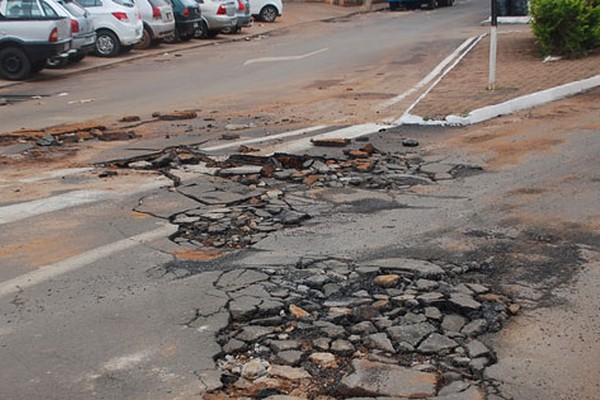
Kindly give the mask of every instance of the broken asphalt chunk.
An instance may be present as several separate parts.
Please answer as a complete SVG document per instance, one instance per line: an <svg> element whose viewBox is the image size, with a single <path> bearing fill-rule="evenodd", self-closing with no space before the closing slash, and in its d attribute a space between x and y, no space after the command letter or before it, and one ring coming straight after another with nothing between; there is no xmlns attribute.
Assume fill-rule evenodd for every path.
<svg viewBox="0 0 600 400"><path fill-rule="evenodd" d="M197 113L193 111L177 111L173 112L163 113L157 112L153 113L152 116L161 120L166 121L181 120L194 119L197 117Z"/></svg>
<svg viewBox="0 0 600 400"><path fill-rule="evenodd" d="M351 140L350 139L342 138L332 138L328 139L311 139L311 143L315 146L330 147L344 147L350 144Z"/></svg>

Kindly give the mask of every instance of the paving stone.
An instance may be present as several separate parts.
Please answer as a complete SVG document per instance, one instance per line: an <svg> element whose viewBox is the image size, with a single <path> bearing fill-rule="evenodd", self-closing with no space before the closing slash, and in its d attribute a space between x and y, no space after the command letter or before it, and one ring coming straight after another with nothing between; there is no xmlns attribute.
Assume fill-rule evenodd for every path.
<svg viewBox="0 0 600 400"><path fill-rule="evenodd" d="M334 340L331 344L330 350L332 353L344 355L348 355L352 354L355 350L355 349L351 342L341 339L336 339L338 340Z"/></svg>
<svg viewBox="0 0 600 400"><path fill-rule="evenodd" d="M472 296L462 293L453 293L448 300L448 302L453 304L464 309L473 310L477 310L481 308L481 304L472 298Z"/></svg>
<svg viewBox="0 0 600 400"><path fill-rule="evenodd" d="M425 317L430 319L437 320L441 320L443 316L442 312L439 309L435 307L426 307L424 311L424 313Z"/></svg>
<svg viewBox="0 0 600 400"><path fill-rule="evenodd" d="M469 362L469 367L475 372L480 372L484 370L485 368L489 363L489 359L486 357L479 357L472 359L470 363Z"/></svg>
<svg viewBox="0 0 600 400"><path fill-rule="evenodd" d="M361 322L353 325L349 327L349 331L352 333L362 335L376 333L377 331L376 327L374 325L371 321L363 321Z"/></svg>
<svg viewBox="0 0 600 400"><path fill-rule="evenodd" d="M469 355L469 357L474 358L487 355L490 352L486 345L481 342L477 340L473 340L466 344L466 349Z"/></svg>
<svg viewBox="0 0 600 400"><path fill-rule="evenodd" d="M387 328L387 333L392 340L397 343L404 342L409 344L414 347L418 345L421 340L431 333L435 331L435 327L428 323L419 323L417 324L408 325L402 326L394 326Z"/></svg>
<svg viewBox="0 0 600 400"><path fill-rule="evenodd" d="M246 379L253 380L266 375L269 367L269 363L262 360L254 359L244 364L241 371L241 376Z"/></svg>
<svg viewBox="0 0 600 400"><path fill-rule="evenodd" d="M442 293L438 292L429 292L418 296L417 299L420 303L427 305L429 305L443 302L445 297Z"/></svg>
<svg viewBox="0 0 600 400"><path fill-rule="evenodd" d="M229 176L244 175L260 174L262 170L262 166L257 166L247 165L249 166L244 166L221 169L216 172L217 175L225 177Z"/></svg>
<svg viewBox="0 0 600 400"><path fill-rule="evenodd" d="M461 329L461 333L462 333L467 336L471 337L479 335L484 332L487 328L487 321L483 319L478 319L473 321L472 321L466 325Z"/></svg>
<svg viewBox="0 0 600 400"><path fill-rule="evenodd" d="M310 379L312 376L303 368L296 368L288 366L274 364L276 365L272 365L269 371L269 375L285 379L295 381L293 380Z"/></svg>
<svg viewBox="0 0 600 400"><path fill-rule="evenodd" d="M401 397L414 398L421 398L435 395L437 382L436 375L429 373L416 371L412 369L400 366L363 360L353 360L354 372L349 375L342 378L341 384L346 391L353 394L361 394L367 396ZM377 380L372 378L377 376Z"/></svg>
<svg viewBox="0 0 600 400"><path fill-rule="evenodd" d="M380 275L374 278L373 283L378 286L385 288L393 287L397 285L398 284L400 280L400 276L396 274L390 274L386 275Z"/></svg>
<svg viewBox="0 0 600 400"><path fill-rule="evenodd" d="M331 339L327 338L316 338L312 343L315 349L324 351L328 351L330 347Z"/></svg>
<svg viewBox="0 0 600 400"><path fill-rule="evenodd" d="M400 271L423 277L435 277L444 275L444 270L438 265L423 260L399 258L390 258L386 259L379 259L362 263L360 267L375 267L390 270Z"/></svg>
<svg viewBox="0 0 600 400"><path fill-rule="evenodd" d="M405 324L413 324L427 322L427 319L425 315L421 314L417 314L412 312L408 312L403 316L401 318L402 323Z"/></svg>
<svg viewBox="0 0 600 400"><path fill-rule="evenodd" d="M417 349L419 352L428 354L441 352L441 351L455 348L458 344L457 342L443 335L434 332L430 335L421 343Z"/></svg>
<svg viewBox="0 0 600 400"><path fill-rule="evenodd" d="M428 291L436 289L439 287L439 283L436 281L421 278L416 281L416 288L421 291Z"/></svg>
<svg viewBox="0 0 600 400"><path fill-rule="evenodd" d="M298 350L288 350L277 353L277 358L280 363L291 366L297 366L300 362L304 353Z"/></svg>
<svg viewBox="0 0 600 400"><path fill-rule="evenodd" d="M365 337L364 343L367 348L374 349L378 349L387 352L391 353L395 353L395 349L392 343L388 337L386 333L375 333L377 334L372 334Z"/></svg>
<svg viewBox="0 0 600 400"><path fill-rule="evenodd" d="M296 350L300 348L302 344L298 341L292 340L273 340L269 342L269 344L270 348L275 352L279 352L287 350Z"/></svg>
<svg viewBox="0 0 600 400"><path fill-rule="evenodd" d="M232 338L223 346L222 351L228 354L243 351L247 346L245 342Z"/></svg>
<svg viewBox="0 0 600 400"><path fill-rule="evenodd" d="M240 332L236 335L236 339L246 342L252 342L274 332L274 328L270 327L258 326L252 325L250 326L246 326L242 328Z"/></svg>
<svg viewBox="0 0 600 400"><path fill-rule="evenodd" d="M307 311L298 306L291 304L289 307L289 311L291 315L298 319L306 318L310 317L311 314Z"/></svg>
<svg viewBox="0 0 600 400"><path fill-rule="evenodd" d="M324 369L337 369L339 366L336 357L332 353L324 352L318 352L310 355L309 359L311 362Z"/></svg>
<svg viewBox="0 0 600 400"><path fill-rule="evenodd" d="M439 396L442 396L451 394L465 391L467 389L471 386L470 383L463 381L459 380L451 383L441 388L438 393Z"/></svg>
<svg viewBox="0 0 600 400"><path fill-rule="evenodd" d="M466 319L464 317L457 314L451 314L445 315L441 326L444 332L452 331L453 332L460 332L466 323Z"/></svg>

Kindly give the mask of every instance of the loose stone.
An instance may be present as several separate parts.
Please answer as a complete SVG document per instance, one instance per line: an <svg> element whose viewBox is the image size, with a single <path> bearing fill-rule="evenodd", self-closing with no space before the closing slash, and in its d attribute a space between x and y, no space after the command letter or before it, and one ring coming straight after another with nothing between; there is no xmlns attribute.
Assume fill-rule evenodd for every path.
<svg viewBox="0 0 600 400"><path fill-rule="evenodd" d="M400 276L395 274L390 274L388 275L382 275L375 277L373 283L378 286L386 288L393 287L397 285L400 279Z"/></svg>
<svg viewBox="0 0 600 400"><path fill-rule="evenodd" d="M487 324L486 320L482 319L478 319L469 323L462 328L461 332L465 335L470 337L477 336L484 332L487 328Z"/></svg>
<svg viewBox="0 0 600 400"><path fill-rule="evenodd" d="M309 359L311 362L324 369L338 369L338 364L336 358L333 354L325 352L318 352L310 355Z"/></svg>
<svg viewBox="0 0 600 400"><path fill-rule="evenodd" d="M393 344L385 333L379 333L373 334L367 336L364 341L366 348L377 349L391 353L395 353L395 350Z"/></svg>
<svg viewBox="0 0 600 400"><path fill-rule="evenodd" d="M255 359L246 363L242 368L241 374L245 379L254 380L262 376L266 375L268 370L269 364L268 362L261 360Z"/></svg>
<svg viewBox="0 0 600 400"><path fill-rule="evenodd" d="M433 333L420 344L417 350L423 353L437 353L446 350L455 348L458 344L457 342L445 336L441 335L437 333Z"/></svg>
<svg viewBox="0 0 600 400"><path fill-rule="evenodd" d="M288 350L277 353L278 360L283 364L291 366L295 366L299 364L301 360L304 353L298 350Z"/></svg>

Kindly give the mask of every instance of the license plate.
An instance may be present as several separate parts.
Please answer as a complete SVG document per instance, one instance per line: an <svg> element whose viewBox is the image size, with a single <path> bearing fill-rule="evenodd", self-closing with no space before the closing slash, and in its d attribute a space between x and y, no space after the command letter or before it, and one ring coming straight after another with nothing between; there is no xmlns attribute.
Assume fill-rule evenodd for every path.
<svg viewBox="0 0 600 400"><path fill-rule="evenodd" d="M171 21L172 19L173 18L171 13L166 13L166 19L167 21Z"/></svg>

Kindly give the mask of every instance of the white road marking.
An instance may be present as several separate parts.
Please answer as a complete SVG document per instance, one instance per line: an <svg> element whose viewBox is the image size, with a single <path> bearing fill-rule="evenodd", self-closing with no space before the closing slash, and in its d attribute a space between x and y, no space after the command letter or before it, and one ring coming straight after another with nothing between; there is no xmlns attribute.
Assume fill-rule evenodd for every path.
<svg viewBox="0 0 600 400"><path fill-rule="evenodd" d="M56 196L0 207L0 225L18 221L35 216L68 208L132 194L161 187L171 183L165 179L156 178L156 180L127 189L125 185L122 190L115 191L101 190L79 190L61 194Z"/></svg>
<svg viewBox="0 0 600 400"><path fill-rule="evenodd" d="M21 179L20 182L27 183L32 183L59 177L74 175L87 172L95 170L93 169L95 168L88 167L84 168L75 168L59 169L45 172L43 177L37 177L33 178Z"/></svg>
<svg viewBox="0 0 600 400"><path fill-rule="evenodd" d="M160 228L131 237L93 249L73 257L49 265L41 266L35 270L4 282L0 283L0 298L11 294L15 294L22 290L44 282L66 273L74 271L117 252L122 251L153 240L166 237L178 230L176 226L169 224L164 224Z"/></svg>
<svg viewBox="0 0 600 400"><path fill-rule="evenodd" d="M107 199L111 194L110 192L98 190L81 190L61 194L48 198L42 199L0 207L0 225L18 221L30 217L71 207Z"/></svg>
<svg viewBox="0 0 600 400"><path fill-rule="evenodd" d="M244 64L245 66L257 63L279 62L282 61L295 61L307 58L324 52L329 50L329 48L322 48L322 49L307 53L303 55L295 56L289 56L269 57L265 57L247 60Z"/></svg>
<svg viewBox="0 0 600 400"><path fill-rule="evenodd" d="M352 126L336 130L313 136L314 137L304 138L289 142L270 146L261 150L260 154L267 155L276 152L288 152L290 153L302 151L312 147L311 139L321 139L342 138L351 139L357 137L375 133L383 129L389 128L392 126L372 123L366 124Z"/></svg>
<svg viewBox="0 0 600 400"><path fill-rule="evenodd" d="M483 33L470 43L467 49L458 57L454 61L431 85L414 101L407 109L403 115L395 121L394 120L394 125L401 125L405 119L410 117L412 115L410 113L422 99L426 97L441 81L444 77L458 65L462 60L488 33Z"/></svg>
<svg viewBox="0 0 600 400"><path fill-rule="evenodd" d="M212 151L216 151L234 147L239 147L240 145L244 145L264 142L268 141L277 140L309 133L327 128L329 127L325 125L318 125L320 126L309 127L294 131L286 132L278 134L262 137L256 138L237 141L221 145L214 146L202 148L201 150L209 152Z"/></svg>
<svg viewBox="0 0 600 400"><path fill-rule="evenodd" d="M465 41L439 64L424 78L412 88L397 96L378 105L377 108L380 109L387 108L401 101L426 85L442 72L446 67L451 62L472 42L478 38L476 37L471 37Z"/></svg>

